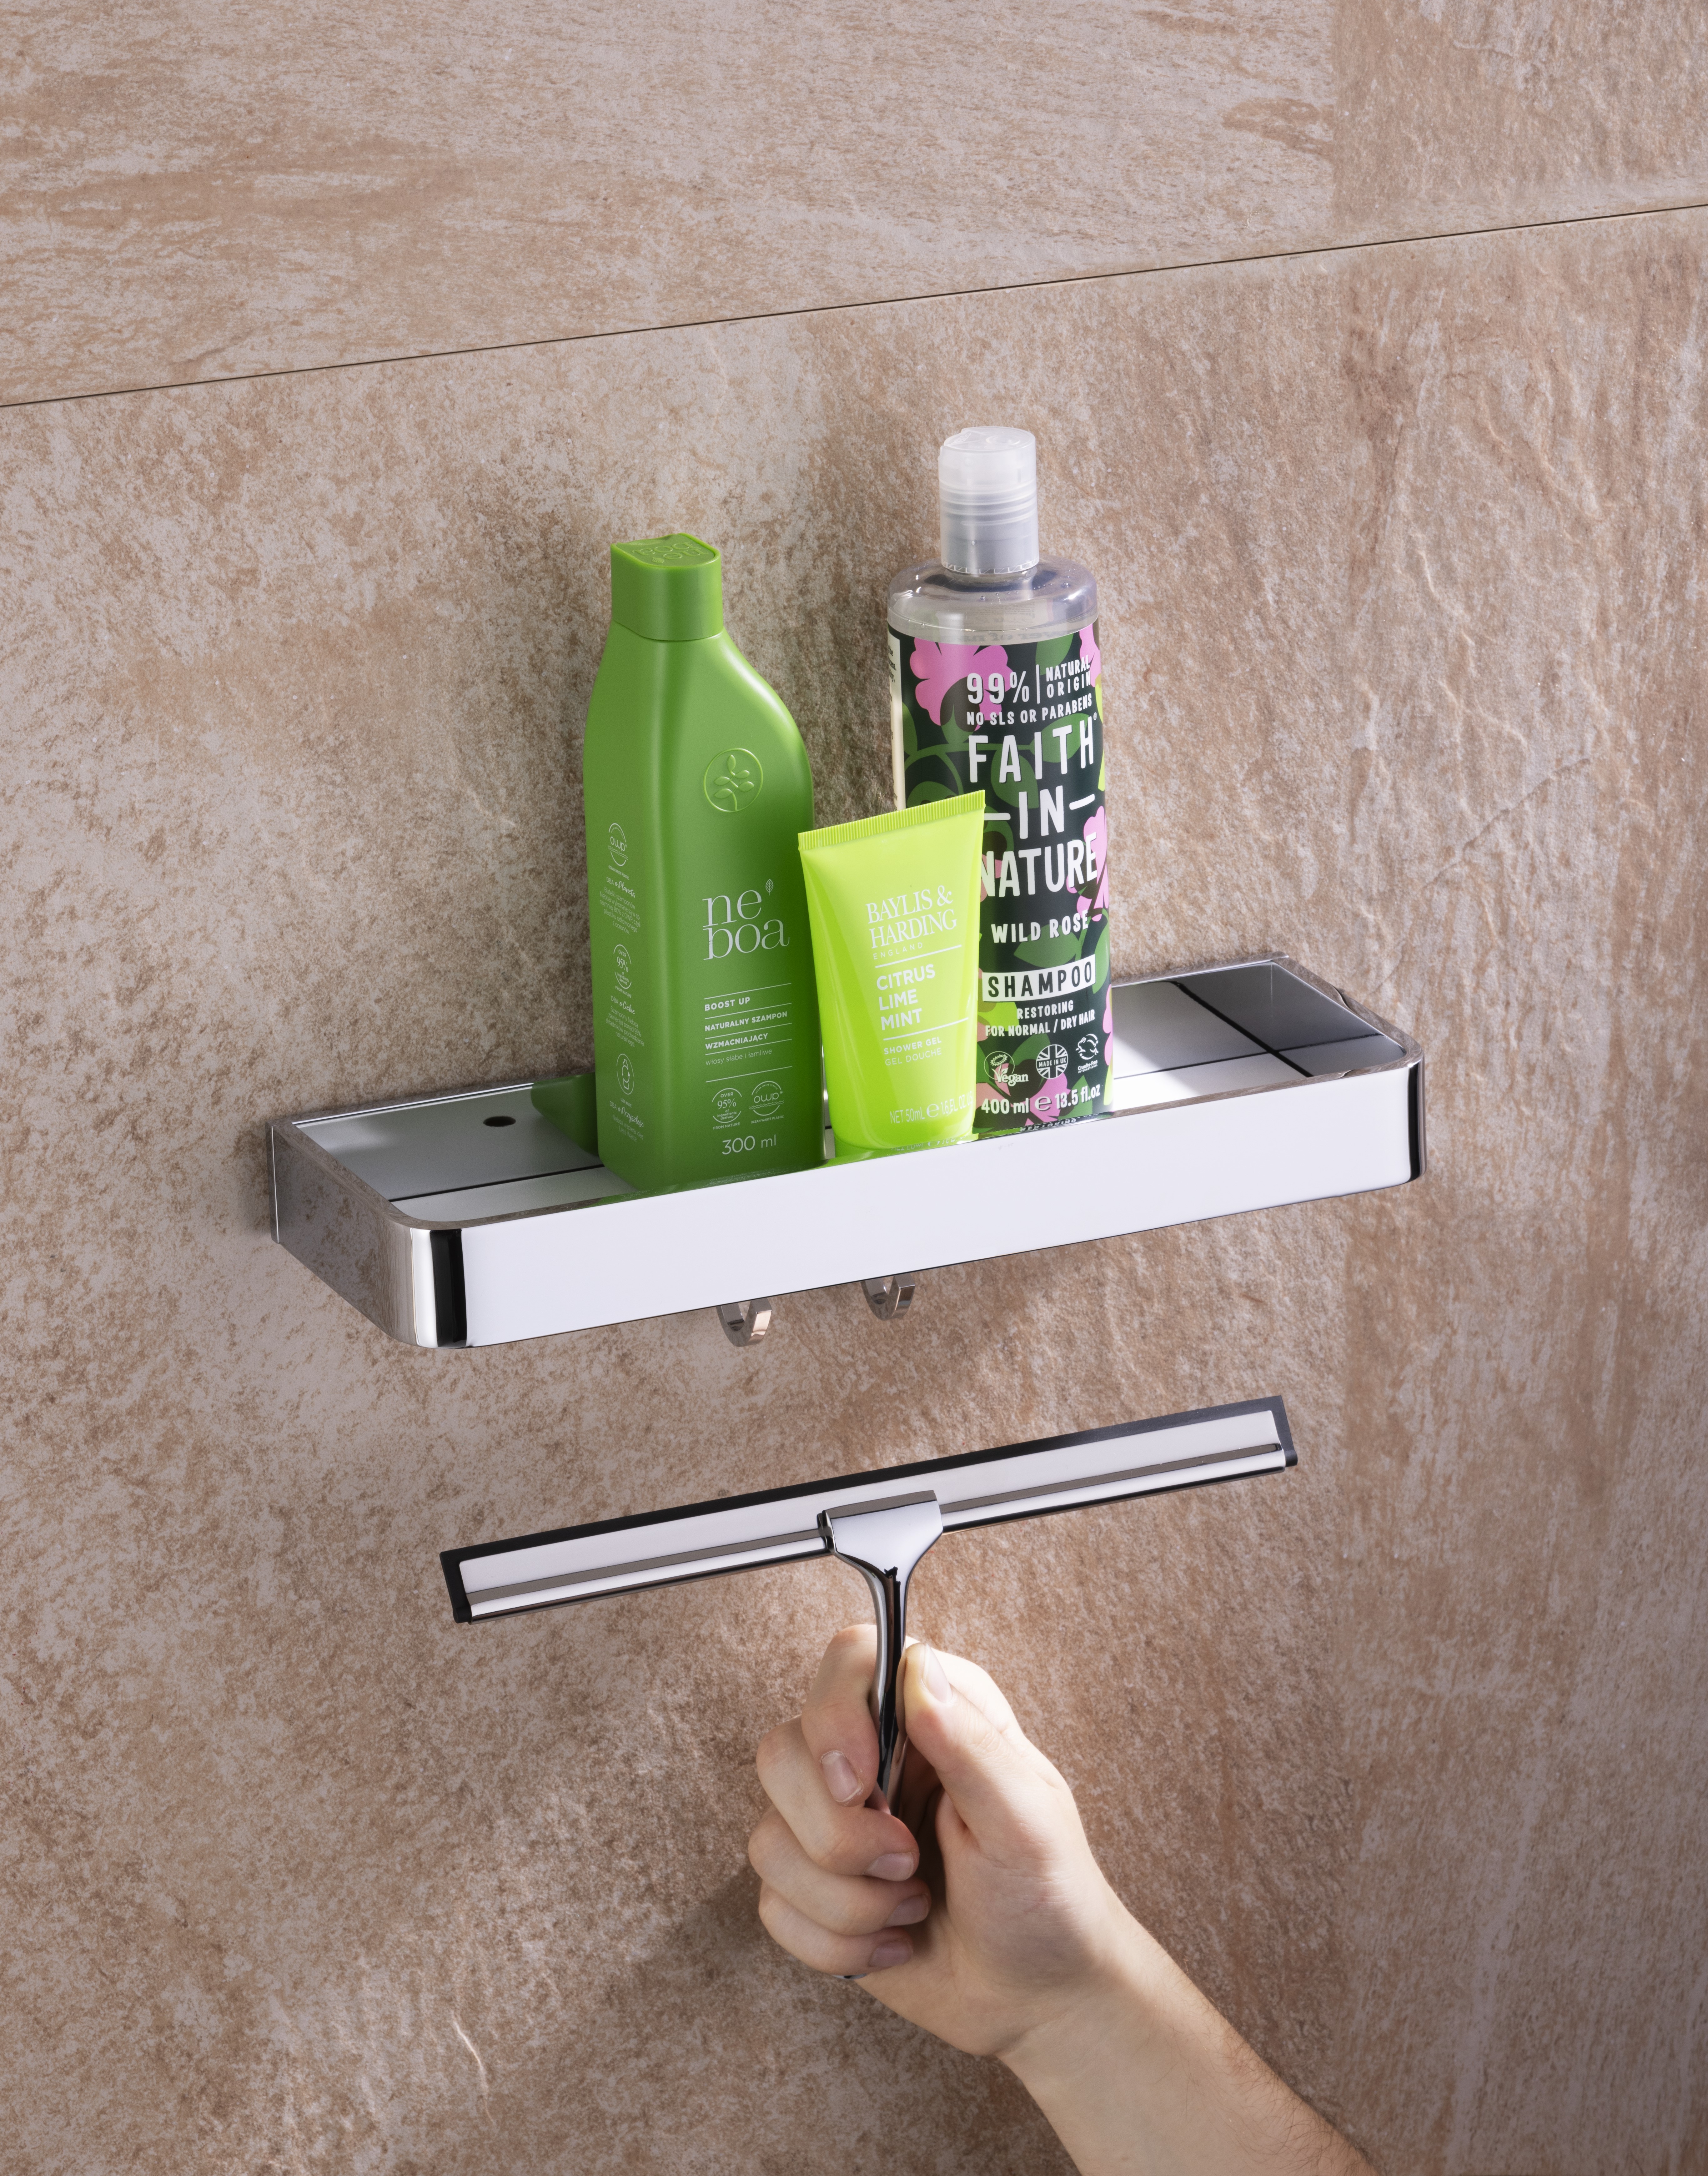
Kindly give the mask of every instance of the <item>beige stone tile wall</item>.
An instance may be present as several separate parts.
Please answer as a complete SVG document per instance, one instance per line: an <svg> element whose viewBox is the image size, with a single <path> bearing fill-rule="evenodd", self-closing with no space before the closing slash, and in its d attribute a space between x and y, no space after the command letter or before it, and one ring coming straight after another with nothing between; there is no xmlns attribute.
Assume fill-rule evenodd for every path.
<svg viewBox="0 0 1708 2176"><path fill-rule="evenodd" d="M1361 235L1444 231L1586 217L1645 206L1702 202L1708 162L1708 35L1700 8L1667 1L1632 8L1599 0L1341 0L1334 30L1337 96L1334 177L1337 231Z"/></svg>
<svg viewBox="0 0 1708 2176"><path fill-rule="evenodd" d="M814 314L802 302L860 299L862 266L906 253L870 199L844 193L845 226L759 167L707 218L708 251L621 254L619 321L765 308L786 314L323 373L304 363L455 340L483 293L519 314L486 338L596 329L599 280L505 211L461 257L422 254L426 182L394 173L391 210L352 191L341 237L372 271L246 226L265 191L205 220L177 290L128 252L150 219L60 253L60 340L24 359L32 397L124 378L290 367L297 374L42 405L0 416L0 1032L14 1117L6 1134L0 2166L72 2176L106 2171L1041 2171L1067 2164L1001 2071L952 2054L771 1951L753 1921L748 1823L759 1732L792 1710L820 1642L864 1605L852 1575L802 1568L460 1630L449 1624L436 1552L460 1542L1270 1390L1286 1394L1302 1450L1286 1481L957 1537L928 1562L921 1625L1003 1681L1079 1792L1123 1894L1299 2088L1391 2171L1532 2176L1708 2168L1703 916L1704 212L1686 210L1285 259L1325 223L1237 193L1204 213L1189 253L1271 259ZM536 1344L426 1355L389 1344L267 1236L267 1116L527 1074L587 1057L580 723L605 614L612 537L683 523L727 557L731 626L801 718L824 819L880 806L887 787L880 611L893 568L929 547L933 450L975 414L1014 416L1040 432L1047 536L1098 568L1117 754L1111 778L1123 972L1285 947L1405 1024L1428 1050L1432 1169L1422 1185L932 1276L911 1316L878 1325L852 1289L796 1296L768 1341L734 1352L709 1314ZM1473 175L1489 219L1612 209L1692 160L1689 13L1359 11L1370 79L1416 158L1358 155L1391 231ZM1179 123L1108 170L1085 230L1095 259L1006 258L1025 208L955 199L945 153L903 238L922 259L983 252L980 280L1126 263L1117 188L1183 233L1209 138ZM1151 52L1320 105L1351 62L1303 14L1108 18ZM258 141L297 98L357 111L329 27L317 70L268 19L183 19L246 70ZM479 29L422 26L373 50L415 111L474 112ZM684 63L647 47L643 96L597 154L641 201L639 135L662 133ZM252 345L184 367L230 291L196 285L221 248L253 285ZM111 178L38 61L33 125L93 192ZM220 136L219 83L154 126L163 162ZM823 261L845 286L794 286L766 221L827 233ZM767 141L752 52L723 55L718 111ZM113 70L116 32L58 32L61 73ZM106 279L140 298L108 348L89 333ZM1216 121L1217 152L1320 157ZM775 80L814 60L797 17L773 40ZM584 231L618 231L585 176Z"/></svg>
<svg viewBox="0 0 1708 2176"><path fill-rule="evenodd" d="M991 5L645 0L542 8L536 0L390 0L356 12L316 0L288 9L166 0L140 12L73 3L17 11L0 75L1 400L33 399L946 292L1702 199L1708 163L1708 41L1688 0L1193 0L1171 7L1082 0L1053 9Z"/></svg>

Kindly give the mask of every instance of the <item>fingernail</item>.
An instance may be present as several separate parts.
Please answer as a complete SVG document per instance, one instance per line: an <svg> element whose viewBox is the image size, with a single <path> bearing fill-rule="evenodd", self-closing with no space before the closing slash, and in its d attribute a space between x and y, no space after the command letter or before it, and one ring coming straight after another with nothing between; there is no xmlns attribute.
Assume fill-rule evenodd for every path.
<svg viewBox="0 0 1708 2176"><path fill-rule="evenodd" d="M821 1757L821 1765L830 1795L840 1803L847 1804L865 1795L857 1774L846 1755L839 1750L833 1750Z"/></svg>
<svg viewBox="0 0 1708 2176"><path fill-rule="evenodd" d="M949 1698L950 1686L941 1663L933 1649L927 1646L922 1651L922 1667L927 1689L933 1700L944 1702Z"/></svg>
<svg viewBox="0 0 1708 2176"><path fill-rule="evenodd" d="M930 1908L930 1897L926 1895L917 1895L903 1899L884 1923L887 1928L895 1928L915 1924L927 1918Z"/></svg>
<svg viewBox="0 0 1708 2176"><path fill-rule="evenodd" d="M912 1954L911 1944L906 1938L899 1936L885 1936L876 1943L871 1953L868 1968L874 1970L884 1969L908 1961Z"/></svg>
<svg viewBox="0 0 1708 2176"><path fill-rule="evenodd" d="M868 1874L871 1878L889 1880L906 1879L913 1873L916 1861L911 1854L890 1853L879 1856L868 1866Z"/></svg>

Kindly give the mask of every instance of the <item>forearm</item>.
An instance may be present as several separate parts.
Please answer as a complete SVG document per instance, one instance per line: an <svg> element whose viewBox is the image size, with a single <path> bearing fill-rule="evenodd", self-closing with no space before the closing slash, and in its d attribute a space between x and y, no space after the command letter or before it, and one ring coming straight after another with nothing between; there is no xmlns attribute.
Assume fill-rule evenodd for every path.
<svg viewBox="0 0 1708 2176"><path fill-rule="evenodd" d="M1074 2002L1024 2037L1004 2058L1035 2097L1083 2176L1369 2176L1368 2164L1270 2071L1143 1929L1123 1913L1125 1924L1096 1978Z"/></svg>

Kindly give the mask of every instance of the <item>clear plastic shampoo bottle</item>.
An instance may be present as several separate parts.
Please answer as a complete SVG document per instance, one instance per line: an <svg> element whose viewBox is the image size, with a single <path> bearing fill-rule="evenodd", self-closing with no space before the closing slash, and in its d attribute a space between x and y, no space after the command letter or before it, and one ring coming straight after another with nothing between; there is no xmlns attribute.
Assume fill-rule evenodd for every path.
<svg viewBox="0 0 1708 2176"><path fill-rule="evenodd" d="M1112 1045L1105 747L1096 579L1084 565L1040 556L1035 439L1025 430L982 426L958 432L939 450L940 560L906 568L890 585L888 614L894 770L898 807L981 790L986 799L981 913L976 1133L1006 1133L1097 1114L1105 1107Z"/></svg>

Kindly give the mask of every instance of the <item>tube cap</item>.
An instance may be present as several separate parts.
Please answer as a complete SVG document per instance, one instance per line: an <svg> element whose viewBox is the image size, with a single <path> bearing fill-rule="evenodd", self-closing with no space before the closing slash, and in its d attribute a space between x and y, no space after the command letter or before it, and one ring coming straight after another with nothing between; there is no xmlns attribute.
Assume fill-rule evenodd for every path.
<svg viewBox="0 0 1708 2176"><path fill-rule="evenodd" d="M718 634L723 628L721 557L715 549L690 535L680 532L656 539L612 544L612 619L635 634L654 641L692 641Z"/></svg>
<svg viewBox="0 0 1708 2176"><path fill-rule="evenodd" d="M944 567L969 574L1019 573L1034 566L1039 559L1036 448L1034 434L1014 427L966 427L945 440L939 451L940 556Z"/></svg>

